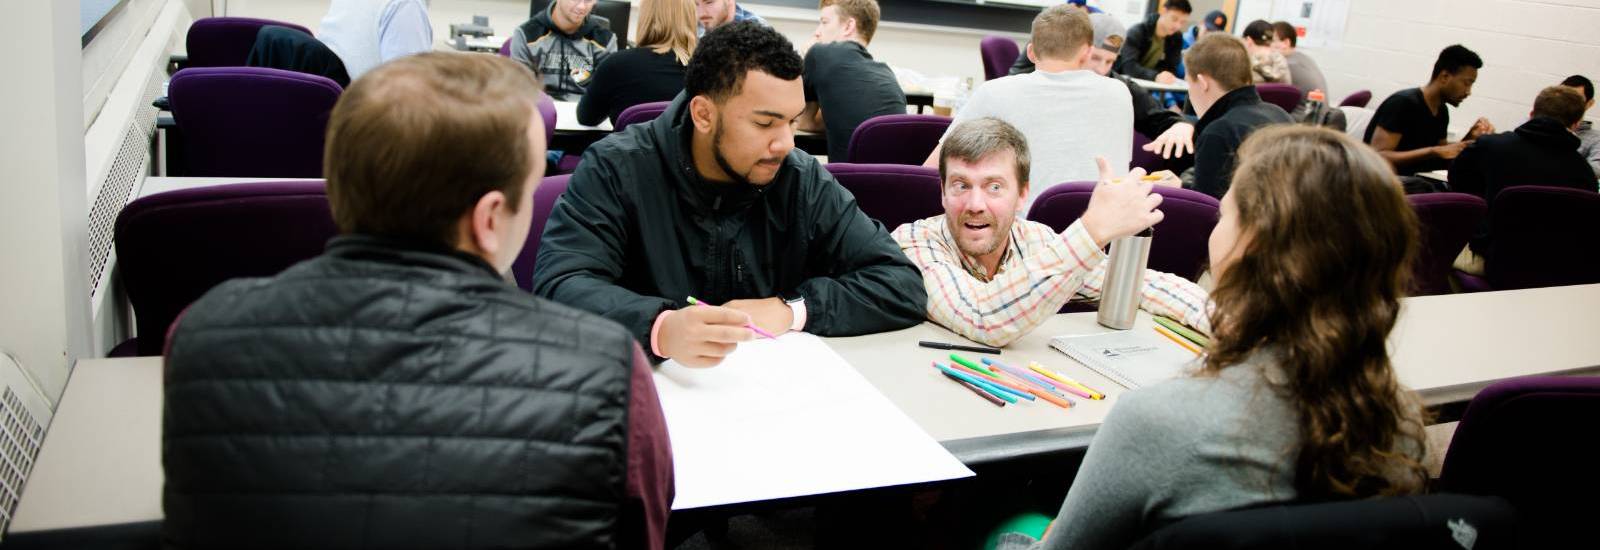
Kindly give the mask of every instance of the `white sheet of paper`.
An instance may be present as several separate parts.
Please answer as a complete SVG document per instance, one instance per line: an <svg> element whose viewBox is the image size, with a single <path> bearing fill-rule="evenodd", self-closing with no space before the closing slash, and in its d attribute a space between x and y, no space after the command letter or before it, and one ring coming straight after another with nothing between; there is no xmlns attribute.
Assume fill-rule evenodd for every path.
<svg viewBox="0 0 1600 550"><path fill-rule="evenodd" d="M669 360L653 375L671 438L676 482L675 510L963 478L974 474L913 422L817 336L791 333L774 340L761 339L744 343L720 365L705 369L688 368Z"/></svg>

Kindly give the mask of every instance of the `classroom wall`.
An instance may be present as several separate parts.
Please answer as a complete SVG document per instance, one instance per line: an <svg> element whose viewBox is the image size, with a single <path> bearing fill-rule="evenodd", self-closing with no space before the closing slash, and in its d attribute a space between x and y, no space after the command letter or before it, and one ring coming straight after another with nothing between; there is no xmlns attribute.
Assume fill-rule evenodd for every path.
<svg viewBox="0 0 1600 550"><path fill-rule="evenodd" d="M1537 91L1574 73L1600 80L1600 0L1542 0L1520 1L1496 0L1352 0L1343 43L1340 47L1304 50L1315 58L1328 78L1331 102L1361 88L1374 92L1373 109L1393 91L1425 84L1440 49L1457 42L1479 53L1486 62L1471 96L1451 113L1451 129L1463 133L1479 115L1488 118L1501 131L1510 130L1525 120Z"/></svg>

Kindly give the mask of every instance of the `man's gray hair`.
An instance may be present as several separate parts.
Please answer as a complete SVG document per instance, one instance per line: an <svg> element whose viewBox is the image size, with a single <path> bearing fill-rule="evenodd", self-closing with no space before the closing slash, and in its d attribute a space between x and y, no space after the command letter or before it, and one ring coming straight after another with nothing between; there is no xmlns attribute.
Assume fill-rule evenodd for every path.
<svg viewBox="0 0 1600 550"><path fill-rule="evenodd" d="M985 117L960 123L952 129L941 145L939 163L941 182L946 176L947 159L955 159L970 163L978 162L992 155L1005 151L1014 152L1016 177L1020 188L1027 187L1031 161L1026 139L1017 128L999 118Z"/></svg>

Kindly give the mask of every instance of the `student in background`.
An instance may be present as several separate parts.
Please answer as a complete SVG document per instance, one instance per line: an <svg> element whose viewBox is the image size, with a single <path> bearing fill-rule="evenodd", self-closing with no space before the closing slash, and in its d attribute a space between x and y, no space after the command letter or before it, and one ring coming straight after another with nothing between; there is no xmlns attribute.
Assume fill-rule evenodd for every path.
<svg viewBox="0 0 1600 550"><path fill-rule="evenodd" d="M1273 40L1273 29L1271 24L1263 20L1255 20L1248 24L1241 35L1251 59L1253 83L1279 83L1292 84L1289 65L1284 56L1272 47Z"/></svg>
<svg viewBox="0 0 1600 550"><path fill-rule="evenodd" d="M820 23L814 33L814 44L805 54L802 80L807 105L798 122L799 129L814 132L826 132L830 162L845 162L851 135L861 123L873 117L906 113L906 97L889 65L874 60L866 48L875 32L880 15L877 0L821 0Z"/></svg>
<svg viewBox="0 0 1600 550"><path fill-rule="evenodd" d="M1248 136L1259 128L1267 125L1292 123L1290 116L1279 107L1262 101L1252 83L1251 60L1242 41L1229 35L1216 33L1201 38L1186 54L1190 101L1201 118L1195 128L1195 162L1191 188L1221 199L1230 186L1236 152Z"/></svg>
<svg viewBox="0 0 1600 550"><path fill-rule="evenodd" d="M1186 51L1196 41L1207 32L1225 31L1229 20L1227 15L1220 10L1212 10L1206 14L1194 25L1184 32L1183 37L1184 42L1183 46Z"/></svg>
<svg viewBox="0 0 1600 550"><path fill-rule="evenodd" d="M1008 75L1024 74L1033 72L1035 68L1033 61L1026 55L1019 55L1014 62L1012 67L1008 70ZM1111 17L1101 10L1087 5L1085 0L1068 0L1065 5L1081 10L1091 15L1091 19L1097 14L1101 14L1107 17ZM1124 27L1123 32L1119 32L1118 37L1119 42L1126 33Z"/></svg>
<svg viewBox="0 0 1600 550"><path fill-rule="evenodd" d="M439 52L406 57L375 68L345 92L331 113L327 145L327 197L341 232L323 254L272 277L226 281L195 302L175 324L166 346L163 462L165 472L163 542L174 547L586 547L598 545L661 548L673 493L673 469L667 432L645 355L627 331L616 323L524 293L503 278L528 237L534 192L544 168L543 127L536 105L539 84L526 69L498 56Z"/></svg>
<svg viewBox="0 0 1600 550"><path fill-rule="evenodd" d="M1216 286L1212 293L1212 336L1198 373L1124 394L1097 431L1057 515L1038 549L1126 548L1160 526L1195 515L1282 502L1318 502L1420 493L1426 481L1423 411L1419 400L1397 381L1385 343L1397 319L1418 237L1417 221L1384 161L1369 149L1335 130L1287 125L1258 131L1242 147L1235 186L1227 193L1209 247ZM1009 533L1001 536L999 548L1023 548L1035 543L1027 534ZM1284 231L1285 227L1315 227L1316 231Z"/></svg>
<svg viewBox="0 0 1600 550"><path fill-rule="evenodd" d="M995 79L978 88L955 118L954 123L993 116L1021 130L1036 158L1027 177L1042 190L1061 182L1095 181L1099 174L1094 158L1105 157L1114 171L1124 171L1130 163L1132 150L1133 110L1127 87L1095 73L1089 67L1094 29L1086 12L1066 5L1056 5L1042 11L1032 22L1032 41L1026 52L1037 64L1036 72ZM923 165L936 168L941 157L937 147Z"/></svg>
<svg viewBox="0 0 1600 550"><path fill-rule="evenodd" d="M1521 185L1553 186L1596 191L1596 179L1592 169L1579 152L1580 140L1574 133L1586 109L1586 101L1580 93L1564 86L1551 86L1541 91L1535 99L1529 121L1510 132L1483 136L1464 149L1451 166L1448 179L1452 190L1476 195L1485 199L1492 210L1496 194L1506 188ZM1486 217L1477 233L1455 262L1456 268L1475 275L1483 275L1492 230Z"/></svg>
<svg viewBox="0 0 1600 550"><path fill-rule="evenodd" d="M1477 54L1460 45L1451 45L1440 52L1428 83L1422 87L1400 90L1385 99L1375 112L1368 126L1364 139L1395 168L1397 174L1407 176L1422 172L1446 168L1470 142L1480 136L1495 132L1488 119L1478 118L1461 142L1447 143L1449 115L1446 105L1457 106L1470 95L1483 61Z"/></svg>
<svg viewBox="0 0 1600 550"><path fill-rule="evenodd" d="M1116 67L1118 73L1135 78L1165 83L1177 82L1184 43L1181 32L1187 25L1192 8L1188 0L1164 0L1157 13L1130 28Z"/></svg>
<svg viewBox="0 0 1600 550"><path fill-rule="evenodd" d="M1272 47L1281 53L1286 60L1290 75L1289 81L1305 94L1309 94L1312 90L1322 90L1325 94L1329 94L1325 77L1313 58L1297 49L1297 31L1293 25L1285 21L1279 21L1272 24Z"/></svg>
<svg viewBox="0 0 1600 550"><path fill-rule="evenodd" d="M926 311L928 318L976 342L1001 347L1032 331L1073 298L1098 299L1105 274L1105 247L1114 239L1137 233L1161 220L1160 195L1151 194L1152 183L1139 180L1145 173L1137 168L1125 178L1128 182L1111 183L1111 168L1101 163L1100 184L1096 186L1087 211L1060 234L1045 224L1017 218L1028 199L1030 154L1025 137L1012 125L995 118L980 118L958 124L944 142L939 163L944 214L902 225L892 234L904 253L920 269L929 297ZM1142 308L1204 330L1209 326L1205 314L1206 291L1176 275L1146 270Z"/></svg>
<svg viewBox="0 0 1600 550"><path fill-rule="evenodd" d="M1160 154L1165 158L1178 158L1193 152L1193 126L1180 114L1162 107L1146 89L1129 77L1112 72L1127 33L1125 27L1113 17L1104 13L1090 13L1089 17L1094 33L1088 65L1095 73L1115 79L1127 86L1132 101L1135 131L1154 139L1143 149ZM1026 74L1035 71L1035 65L1024 56L1019 56L1019 63L1013 66L1011 74Z"/></svg>
<svg viewBox="0 0 1600 550"><path fill-rule="evenodd" d="M685 68L697 44L695 7L692 0L644 0L639 4L638 45L607 56L598 66L577 108L577 119L580 124L594 126L608 118L614 123L621 112L637 104L671 100L682 91Z"/></svg>
<svg viewBox="0 0 1600 550"><path fill-rule="evenodd" d="M1600 179L1600 132L1595 129L1592 122L1588 120L1581 120L1575 132L1581 140L1579 152L1584 157L1595 173L1596 177ZM1563 81L1562 85L1581 92L1586 100L1584 112L1593 108L1595 102L1594 95L1594 85L1589 79L1581 75L1573 75Z"/></svg>
<svg viewBox="0 0 1600 550"><path fill-rule="evenodd" d="M333 0L326 15L320 22L317 38L338 56L348 77L346 82L353 81L381 63L400 57L432 50L432 31L426 2L422 0Z"/></svg>
<svg viewBox="0 0 1600 550"><path fill-rule="evenodd" d="M684 93L643 130L614 134L590 147L550 217L539 250L533 293L621 322L658 359L674 359L688 366L714 366L751 336L750 322L772 334L801 331L826 336L845 336L900 329L920 323L927 298L918 274L882 226L862 213L851 196L812 157L793 148L793 121L806 109L801 81L802 63L792 44L774 29L743 21L706 33L688 66ZM688 295L720 306L690 306Z"/></svg>
<svg viewBox="0 0 1600 550"><path fill-rule="evenodd" d="M576 101L584 94L595 69L606 55L617 50L616 38L607 18L590 13L598 0L552 0L547 9L516 28L511 39L511 58L528 65L543 82L546 93L558 101Z"/></svg>
<svg viewBox="0 0 1600 550"><path fill-rule="evenodd" d="M730 23L752 21L763 26L770 26L765 20L758 15L745 9L737 4L736 0L695 0L699 24L698 34L702 36L707 32Z"/></svg>

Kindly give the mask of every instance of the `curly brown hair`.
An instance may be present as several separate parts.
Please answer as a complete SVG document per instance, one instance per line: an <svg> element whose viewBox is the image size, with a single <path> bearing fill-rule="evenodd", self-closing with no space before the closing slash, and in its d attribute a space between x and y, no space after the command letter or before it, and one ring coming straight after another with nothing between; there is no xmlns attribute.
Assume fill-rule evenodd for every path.
<svg viewBox="0 0 1600 550"><path fill-rule="evenodd" d="M1230 193L1237 209L1241 251L1219 275L1212 297L1216 306L1211 318L1214 333L1200 374L1214 375L1259 353L1270 353L1286 375L1277 387L1299 413L1301 436L1295 460L1295 486L1300 499L1320 500L1420 492L1428 476L1420 460L1424 443L1422 410L1415 396L1400 386L1393 371L1385 344L1398 316L1418 238L1418 223L1388 165L1375 152L1340 133L1320 128L1289 125L1259 129L1242 145Z"/></svg>

